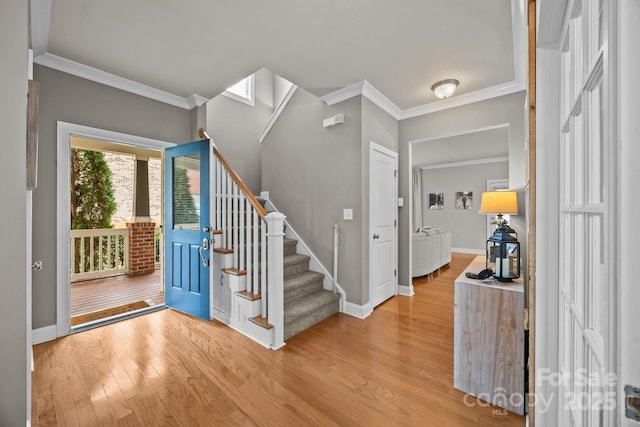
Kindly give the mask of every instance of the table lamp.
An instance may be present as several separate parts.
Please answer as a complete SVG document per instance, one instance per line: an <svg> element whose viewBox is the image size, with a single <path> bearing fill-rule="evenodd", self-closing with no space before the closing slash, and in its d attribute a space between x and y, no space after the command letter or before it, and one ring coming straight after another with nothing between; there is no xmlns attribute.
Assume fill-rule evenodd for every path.
<svg viewBox="0 0 640 427"><path fill-rule="evenodd" d="M516 192L512 191L492 191L488 192L483 192L480 212L487 214L497 214L496 218L491 222L498 226L493 235L488 238L486 245L486 268L493 270L495 279L502 282L508 282L520 277L520 245L517 239L517 233L508 224L503 215L515 215L518 213Z"/></svg>

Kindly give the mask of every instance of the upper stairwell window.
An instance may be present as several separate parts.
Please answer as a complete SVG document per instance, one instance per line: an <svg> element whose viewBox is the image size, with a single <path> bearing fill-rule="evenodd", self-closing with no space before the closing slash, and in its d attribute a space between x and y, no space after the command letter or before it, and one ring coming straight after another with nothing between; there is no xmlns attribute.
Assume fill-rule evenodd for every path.
<svg viewBox="0 0 640 427"><path fill-rule="evenodd" d="M255 104L254 97L254 76L252 75L229 87L222 94L228 97L252 106L256 105Z"/></svg>

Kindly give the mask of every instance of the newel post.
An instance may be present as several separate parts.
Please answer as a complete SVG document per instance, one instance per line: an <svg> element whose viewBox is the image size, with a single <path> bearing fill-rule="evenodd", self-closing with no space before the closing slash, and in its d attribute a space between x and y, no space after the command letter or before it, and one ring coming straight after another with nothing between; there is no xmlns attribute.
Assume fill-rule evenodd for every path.
<svg viewBox="0 0 640 427"><path fill-rule="evenodd" d="M276 349L284 346L284 296L283 285L284 281L283 274L283 251L284 223L285 215L279 212L273 212L268 214L265 218L267 225L267 249L268 253L267 284L268 288L267 297L267 306L269 323L273 325L272 348Z"/></svg>

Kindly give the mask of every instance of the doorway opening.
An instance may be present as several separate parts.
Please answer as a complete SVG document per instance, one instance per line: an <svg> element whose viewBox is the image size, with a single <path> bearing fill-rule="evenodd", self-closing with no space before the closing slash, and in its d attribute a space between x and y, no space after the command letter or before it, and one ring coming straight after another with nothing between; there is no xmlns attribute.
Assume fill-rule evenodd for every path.
<svg viewBox="0 0 640 427"><path fill-rule="evenodd" d="M152 307L164 305L164 290L162 276L162 177L163 155L162 151L76 136L70 136L70 187L71 215L70 246L70 324L72 328L81 327L126 315Z"/></svg>
<svg viewBox="0 0 640 427"><path fill-rule="evenodd" d="M58 121L57 208L58 227L57 284L57 337L143 312L164 308L162 224L163 191L162 166L165 148L175 145L171 143ZM102 220L92 224L76 216L89 211L95 205L103 206L97 211L109 211ZM92 201L96 196L93 192L106 192L101 186L110 186L108 201L99 203ZM80 170L91 162L96 171ZM83 172L85 180L77 179Z"/></svg>

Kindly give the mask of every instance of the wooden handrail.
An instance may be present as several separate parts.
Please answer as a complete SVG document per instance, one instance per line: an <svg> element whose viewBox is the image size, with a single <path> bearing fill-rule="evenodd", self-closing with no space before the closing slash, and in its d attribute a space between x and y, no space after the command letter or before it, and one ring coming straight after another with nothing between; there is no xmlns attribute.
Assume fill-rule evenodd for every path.
<svg viewBox="0 0 640 427"><path fill-rule="evenodd" d="M262 218L266 217L267 213L264 207L260 203L244 182L217 149L214 143L213 150L214 154L227 171L229 175L245 195L255 209ZM198 131L199 136L203 139L213 140L202 127Z"/></svg>

